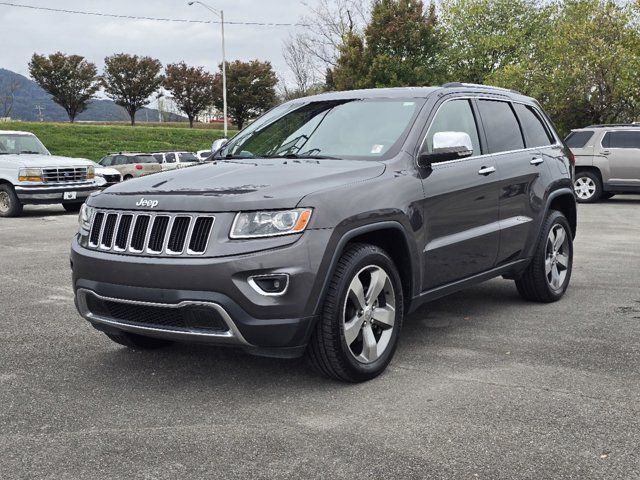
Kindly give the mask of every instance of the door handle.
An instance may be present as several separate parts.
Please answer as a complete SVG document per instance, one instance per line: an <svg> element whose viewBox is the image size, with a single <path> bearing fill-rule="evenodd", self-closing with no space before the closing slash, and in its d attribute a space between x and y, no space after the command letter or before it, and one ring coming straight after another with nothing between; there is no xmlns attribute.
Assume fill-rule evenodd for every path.
<svg viewBox="0 0 640 480"><path fill-rule="evenodd" d="M544 162L544 159L542 158L533 158L530 162L531 165L538 165Z"/></svg>
<svg viewBox="0 0 640 480"><path fill-rule="evenodd" d="M483 175L485 176L495 172L496 171L495 167L491 166L489 167L482 167L478 172L479 175Z"/></svg>
<svg viewBox="0 0 640 480"><path fill-rule="evenodd" d="M600 153L603 155L609 155L611 152L609 150L605 150Z"/></svg>

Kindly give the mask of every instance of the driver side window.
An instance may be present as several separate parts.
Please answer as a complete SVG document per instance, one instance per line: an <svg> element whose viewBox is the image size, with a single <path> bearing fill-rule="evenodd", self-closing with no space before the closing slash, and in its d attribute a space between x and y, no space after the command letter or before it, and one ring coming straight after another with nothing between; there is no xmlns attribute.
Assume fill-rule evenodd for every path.
<svg viewBox="0 0 640 480"><path fill-rule="evenodd" d="M477 124L471 106L470 101L465 99L446 101L439 108L427 132L425 144L428 152L433 152L433 141L435 133L444 132L460 132L468 134L472 142L473 152L472 156L480 155L481 153Z"/></svg>

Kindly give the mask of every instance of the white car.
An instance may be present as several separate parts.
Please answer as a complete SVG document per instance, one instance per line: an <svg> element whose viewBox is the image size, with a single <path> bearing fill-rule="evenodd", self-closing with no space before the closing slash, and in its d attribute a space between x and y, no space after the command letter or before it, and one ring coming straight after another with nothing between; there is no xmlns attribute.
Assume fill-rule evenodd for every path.
<svg viewBox="0 0 640 480"><path fill-rule="evenodd" d="M101 166L102 165L96 165L95 170L95 174L96 182L99 187L103 189L115 184L120 183L123 178L120 172L114 168Z"/></svg>
<svg viewBox="0 0 640 480"><path fill-rule="evenodd" d="M89 160L51 155L35 135L29 132L11 131L0 131L0 217L20 216L24 204L62 204L67 211L78 211L84 201L90 194L99 190L95 177L95 163Z"/></svg>
<svg viewBox="0 0 640 480"><path fill-rule="evenodd" d="M172 152L161 152L153 153L152 155L161 166L163 171L176 169L185 167L200 163L200 161L194 153L191 152L176 151Z"/></svg>
<svg viewBox="0 0 640 480"><path fill-rule="evenodd" d="M200 150L196 152L196 156L200 162L204 162L212 153L212 150L210 149L208 150Z"/></svg>

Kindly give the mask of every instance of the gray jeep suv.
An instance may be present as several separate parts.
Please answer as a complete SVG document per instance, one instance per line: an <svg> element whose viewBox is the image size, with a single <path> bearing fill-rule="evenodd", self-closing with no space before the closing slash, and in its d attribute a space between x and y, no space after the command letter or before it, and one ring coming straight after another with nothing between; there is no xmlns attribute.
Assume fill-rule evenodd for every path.
<svg viewBox="0 0 640 480"><path fill-rule="evenodd" d="M620 124L616 125L595 125L572 131L566 139L567 144L575 156L576 172L574 186L578 202L589 203L595 202L602 198L609 199L615 194L632 193L640 193L640 124Z"/></svg>
<svg viewBox="0 0 640 480"><path fill-rule="evenodd" d="M549 303L561 299L570 282L576 226L576 209L569 153L535 100L504 89L455 83L439 87L384 89L329 93L295 100L276 107L243 130L218 151L212 163L131 180L90 197L80 215L80 227L70 249L74 291L79 314L114 341L132 348L158 348L177 340L241 346L254 354L284 357L306 356L319 372L346 381L364 381L381 373L392 359L405 315L428 301L497 276L513 280L524 299Z"/></svg>

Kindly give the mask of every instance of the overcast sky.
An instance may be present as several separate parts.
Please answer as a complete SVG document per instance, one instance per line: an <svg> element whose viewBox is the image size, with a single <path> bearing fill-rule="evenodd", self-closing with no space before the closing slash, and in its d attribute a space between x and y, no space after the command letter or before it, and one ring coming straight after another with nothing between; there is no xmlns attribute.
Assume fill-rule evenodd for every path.
<svg viewBox="0 0 640 480"><path fill-rule="evenodd" d="M220 28L218 24L188 24L77 15L17 8L0 4L0 67L28 76L28 62L34 52L48 54L57 51L82 55L102 68L104 56L121 52L153 56L164 64L185 60L189 65L203 66L211 72L221 60ZM37 6L142 16L194 19L215 19L214 15L198 5L188 6L186 0L12 0L10 2ZM227 59L258 59L271 61L277 72L285 73L286 69L281 52L283 40L298 27L278 27L227 25L225 29ZM224 10L225 21L250 21L288 23L296 23L307 8L299 0L204 0L212 7Z"/></svg>

